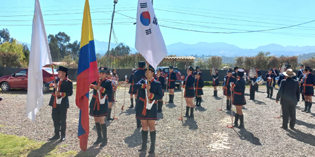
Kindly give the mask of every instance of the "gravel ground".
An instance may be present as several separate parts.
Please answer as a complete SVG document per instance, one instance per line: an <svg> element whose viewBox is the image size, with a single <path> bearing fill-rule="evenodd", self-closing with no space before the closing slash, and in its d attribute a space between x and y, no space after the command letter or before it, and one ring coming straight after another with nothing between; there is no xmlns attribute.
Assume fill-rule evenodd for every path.
<svg viewBox="0 0 315 157"><path fill-rule="evenodd" d="M245 129L231 129L226 127L232 122L228 112L225 111L225 97L224 100L223 111L217 111L222 102L222 93L220 90L217 98L213 97L213 88L208 87L204 88L204 93L202 107L196 109L194 120L184 118L184 121L179 121L181 100L181 91L177 91L175 95L175 104L167 104L163 106L163 114L158 115L159 119L156 126L157 132L156 152L155 156L260 156L315 156L314 148L315 144L315 130L314 113L310 114L303 113L299 110L305 107L301 101L297 107L297 119L296 130L289 130L285 131L280 128L282 120L277 118L280 113L280 105L275 103L274 99L266 98L265 86L261 86L256 94L256 101L249 100L249 88L246 89L246 96L247 104L244 109ZM32 151L28 156L43 156L57 147L59 152L66 152L72 150L78 151L78 156L103 156L107 155L114 156L145 156L145 154L139 154L138 150L141 144L141 132L136 127L134 110L127 107L130 105L129 97L126 93L126 101L125 110L121 112L121 107L123 103L124 92L124 88L120 88L117 94L118 102L116 108L116 116L119 118L108 124L108 145L103 148L95 147L92 144L96 138L96 132L92 129L94 125L92 116L90 119L90 133L89 138L88 151L84 153L79 150L79 141L77 137L78 115L79 111L75 104L75 92L70 98L71 104L67 116L67 137L66 141L58 145L47 142L41 149ZM4 101L0 101L0 132L6 134L25 136L31 139L39 141L47 141L47 138L53 135L53 122L51 116L51 107L47 105L50 97L49 93L44 95L45 104L40 111L36 118L36 122L32 122L26 118L25 107L27 94L26 91L16 91L6 93L0 92L0 96L4 97ZM274 97L278 91L274 90Z"/></svg>

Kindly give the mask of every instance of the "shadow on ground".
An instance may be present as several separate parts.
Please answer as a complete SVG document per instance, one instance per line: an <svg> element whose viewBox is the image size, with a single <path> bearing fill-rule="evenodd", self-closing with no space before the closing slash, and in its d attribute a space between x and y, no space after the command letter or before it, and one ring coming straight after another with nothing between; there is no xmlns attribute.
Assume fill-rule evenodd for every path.
<svg viewBox="0 0 315 157"><path fill-rule="evenodd" d="M197 122L192 118L187 118L189 119L186 119L184 123L181 125L185 126L189 126L189 129L192 130L197 130L198 128Z"/></svg>
<svg viewBox="0 0 315 157"><path fill-rule="evenodd" d="M297 130L287 130L288 134L287 135L292 138L304 143L308 144L312 146L315 146L315 136L311 134L307 134L302 132L301 131L296 129Z"/></svg>
<svg viewBox="0 0 315 157"><path fill-rule="evenodd" d="M46 143L39 148L40 149L32 150L27 156L27 157L42 156L46 156L57 147L57 145L61 143L59 140L54 140L56 141L51 141Z"/></svg>
<svg viewBox="0 0 315 157"><path fill-rule="evenodd" d="M244 128L242 130L241 128L239 132L237 132L234 128L234 130L238 135L241 140L246 140L255 145L259 146L263 145L260 143L260 139L254 136L254 134L248 131Z"/></svg>

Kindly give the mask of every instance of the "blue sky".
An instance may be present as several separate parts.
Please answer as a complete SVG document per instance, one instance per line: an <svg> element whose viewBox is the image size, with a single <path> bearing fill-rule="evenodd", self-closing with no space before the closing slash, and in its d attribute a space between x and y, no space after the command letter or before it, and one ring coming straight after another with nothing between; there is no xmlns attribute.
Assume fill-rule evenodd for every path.
<svg viewBox="0 0 315 157"><path fill-rule="evenodd" d="M182 42L189 44L194 44L200 42L224 42L238 46L242 48L255 48L259 46L274 43L286 46L315 46L315 22L296 27L260 33L250 33L224 34L224 32L238 32L279 28L306 22L315 19L315 0L294 1L282 0L218 0L154 0L154 6L156 15L160 25L176 28L174 29L161 27L161 29L166 45ZM85 0L40 0L47 33L48 34L57 34L60 30L66 33L71 37L71 41L80 40L81 34L81 25ZM34 8L34 0L7 0L0 3L0 29L5 28L9 29L12 37L17 38L19 41L31 43L32 20ZM115 14L114 29L116 36L111 42L123 42L134 48L135 41L135 20L126 16L136 17L137 0L119 0L116 6L117 14ZM94 39L101 41L108 41L113 0L90 0L91 13L94 33ZM205 32L222 32L218 34L208 33L198 33L198 31ZM184 29L185 31L177 29Z"/></svg>

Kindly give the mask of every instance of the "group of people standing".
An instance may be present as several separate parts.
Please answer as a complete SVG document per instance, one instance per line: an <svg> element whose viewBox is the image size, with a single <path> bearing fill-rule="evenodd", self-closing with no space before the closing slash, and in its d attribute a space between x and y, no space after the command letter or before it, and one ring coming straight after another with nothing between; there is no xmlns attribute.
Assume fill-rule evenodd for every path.
<svg viewBox="0 0 315 157"><path fill-rule="evenodd" d="M151 155L155 150L156 133L155 122L157 118L157 114L162 112L163 100L165 89L167 88L169 92L169 103L174 103L174 94L175 82L177 78L172 66L169 67L169 73L163 73L162 69L155 69L150 65L146 68L146 62L138 62L139 69L132 69L131 76L125 81L130 83L130 87L129 91L131 104L129 108L131 109L135 107L136 115L137 128L142 128L141 132L142 136L142 145L140 151L146 151L149 132L151 144L149 152ZM299 99L300 93L302 93L303 100L305 101L305 108L303 112L311 113L312 101L312 97L314 93L315 78L310 67L301 65L297 77L289 65L287 64L283 73L279 74L275 67L269 70L265 77L267 89L267 98L272 98L274 88L276 81L276 77L279 77L278 84L280 88L277 94L276 102L281 101L283 116L283 129L287 128L288 117L290 117L290 128L294 129L295 119L295 107ZM90 104L90 116L94 117L97 134L97 138L94 144L107 145L107 133L106 120L114 120L111 116L111 111L115 98L115 93L119 79L115 69L111 71L106 67L99 67L99 73L100 79L91 84L89 88L93 90L93 95ZM72 95L73 86L72 81L67 78L67 68L60 66L58 70L58 79L49 83L49 86L54 88L49 104L52 108L52 117L54 122L55 134L50 140L59 139L61 134L61 141L65 141L66 123L66 114L69 107L69 101L68 97ZM223 88L223 93L226 97L226 110L231 110L233 104L236 108L235 120L233 126L235 127L244 128L244 116L241 108L246 104L245 95L245 70L234 66L234 70L228 69L226 76L224 77ZM186 112L184 117L190 118L194 118L194 107L201 107L204 83L201 70L197 66L195 72L193 67L189 66L187 69L187 76L181 79L184 90L184 96L186 103ZM255 77L249 77L248 80L251 81L250 88L250 99L255 100L255 92L258 88L255 80L262 75L256 67L256 73ZM217 97L217 87L219 84L219 74L216 68L214 73L210 72L213 80L214 91L213 96ZM196 105L192 102L195 97Z"/></svg>

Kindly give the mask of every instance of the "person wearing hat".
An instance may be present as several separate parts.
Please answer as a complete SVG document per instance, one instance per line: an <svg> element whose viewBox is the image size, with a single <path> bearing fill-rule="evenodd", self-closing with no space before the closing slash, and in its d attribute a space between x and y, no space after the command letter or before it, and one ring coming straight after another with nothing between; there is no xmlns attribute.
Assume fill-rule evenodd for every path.
<svg viewBox="0 0 315 157"><path fill-rule="evenodd" d="M280 88L277 94L276 101L277 104L280 99L280 103L282 107L283 119L282 127L283 129L287 129L288 119L290 116L290 128L293 129L296 121L296 106L299 100L299 95L300 97L299 90L299 86L298 81L292 78L295 74L292 69L288 69L287 71L282 74L287 77L281 81Z"/></svg>
<svg viewBox="0 0 315 157"><path fill-rule="evenodd" d="M196 106L201 107L201 100L202 100L201 96L203 95L203 91L202 89L204 86L204 82L202 78L201 77L201 72L197 72L197 74L195 76L195 88L196 102Z"/></svg>
<svg viewBox="0 0 315 157"><path fill-rule="evenodd" d="M273 88L275 88L276 82L276 77L280 76L279 75L279 73L276 67L277 66L273 66L273 70L272 68L273 72L274 77L275 76L273 79Z"/></svg>
<svg viewBox="0 0 315 157"><path fill-rule="evenodd" d="M193 103L193 98L195 97L194 86L195 80L193 76L193 67L189 66L187 69L187 75L185 79L184 84L183 83L185 90L184 95L186 103L186 113L184 117L190 118L194 118L194 114L193 113L195 105ZM190 110L190 116L189 113L189 108Z"/></svg>
<svg viewBox="0 0 315 157"><path fill-rule="evenodd" d="M55 140L60 138L60 134L58 133L61 133L61 137L60 141L65 141L66 131L66 120L67 110L69 107L69 98L67 98L73 94L73 84L71 80L67 78L67 73L68 69L62 66L59 66L58 70L58 78L55 80L56 84L55 86L54 81L50 82L49 81L49 86L54 88L52 95L49 102L49 106L52 106L52 117L54 124L54 131L55 135L52 137L48 139L51 140Z"/></svg>
<svg viewBox="0 0 315 157"><path fill-rule="evenodd" d="M232 74L233 70L231 69L229 69L226 76L224 78L223 89L224 93L223 93L226 97L226 110L231 110L231 90L230 90L231 88L230 83L232 82L234 83L236 79L232 76Z"/></svg>
<svg viewBox="0 0 315 157"><path fill-rule="evenodd" d="M96 129L97 131L97 140L93 143L96 145L101 143L100 147L101 146L105 146L107 143L107 127L105 121L105 116L108 115L108 94L109 96L111 92L112 94L112 87L111 82L107 77L108 68L106 67L101 67L99 68L99 72L100 80L97 82L95 82L90 85L90 88L93 89L93 95L90 104L89 109L90 107L90 116L94 117Z"/></svg>
<svg viewBox="0 0 315 157"><path fill-rule="evenodd" d="M312 98L314 95L315 76L312 73L312 69L308 66L306 66L304 70L306 73L304 78L303 79L303 93L305 100L305 107L304 112L309 113L311 112L312 102Z"/></svg>
<svg viewBox="0 0 315 157"><path fill-rule="evenodd" d="M212 84L214 88L214 97L217 97L217 87L219 84L219 78L218 69L215 69L215 75L212 75L213 83Z"/></svg>
<svg viewBox="0 0 315 157"><path fill-rule="evenodd" d="M234 67L234 71L232 73L233 78L234 76L235 82L237 80L238 76L237 72L238 74L238 67Z"/></svg>
<svg viewBox="0 0 315 157"><path fill-rule="evenodd" d="M173 66L169 66L168 82L169 96L169 103L174 103L174 96L175 82L177 78L176 74L173 70Z"/></svg>
<svg viewBox="0 0 315 157"><path fill-rule="evenodd" d="M148 130L149 132L150 130L150 134L151 146L149 152L149 154L153 154L155 150L156 132L155 125L155 121L157 118L157 101L161 99L162 99L163 95L161 83L155 80L153 76L154 76L155 70L150 64L147 71L146 69L146 78L142 78L136 85L138 86L138 97L139 97L136 109L136 117L141 120L142 128L142 145L140 150L138 151L146 151L147 147Z"/></svg>
<svg viewBox="0 0 315 157"><path fill-rule="evenodd" d="M157 74L155 78L156 81L160 82L161 86L162 86L163 96L164 98L165 83L165 78L162 74L162 69L158 69L157 72ZM163 99L163 98L159 100L158 101L158 113L162 113Z"/></svg>
<svg viewBox="0 0 315 157"><path fill-rule="evenodd" d="M265 98L272 98L273 92L273 83L272 83L275 77L275 75L273 73L273 69L269 69L267 75L266 73L265 79L267 82L266 81L267 93L267 97Z"/></svg>
<svg viewBox="0 0 315 157"><path fill-rule="evenodd" d="M198 71L199 72L201 77L202 77L202 72L200 71L200 67L198 66L196 66L196 70L193 74L193 76L197 75Z"/></svg>
<svg viewBox="0 0 315 157"><path fill-rule="evenodd" d="M138 83L142 78L146 78L145 74L145 70L144 70L146 63L144 61L140 61L139 63L138 61L138 68L135 72L134 74L135 82L136 83ZM138 89L139 90L137 86L135 86L136 90L137 96L136 102L135 109L137 109L137 105L139 97L138 93ZM136 118L136 120L137 128L141 128L141 122L140 120Z"/></svg>
<svg viewBox="0 0 315 157"><path fill-rule="evenodd" d="M235 83L232 83L231 91L233 92L233 97L232 102L233 100L233 105L235 105L236 109L235 119L234 124L233 126L235 127L244 128L244 118L242 110L243 105L246 105L245 94L244 96L245 90L245 81L243 77L244 75L244 70L242 69L238 69L238 77ZM240 118L240 125L238 125L238 121Z"/></svg>
<svg viewBox="0 0 315 157"><path fill-rule="evenodd" d="M132 72L129 78L130 79L126 81L130 83L129 95L130 93L130 100L131 104L129 108L133 108L134 106L134 95L136 99L137 95L136 95L137 93L135 87L135 82L134 73L136 69L134 69L136 68L132 69Z"/></svg>

